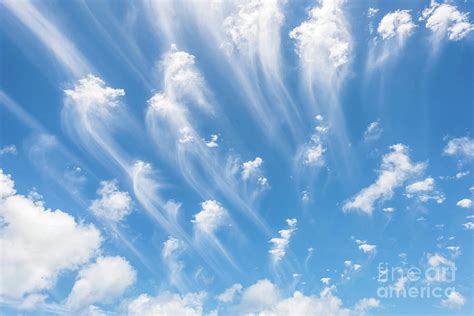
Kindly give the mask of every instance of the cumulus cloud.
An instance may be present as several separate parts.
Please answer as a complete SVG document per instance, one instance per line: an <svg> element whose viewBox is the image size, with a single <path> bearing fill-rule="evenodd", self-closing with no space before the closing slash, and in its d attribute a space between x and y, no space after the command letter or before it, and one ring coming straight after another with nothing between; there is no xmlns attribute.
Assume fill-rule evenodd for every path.
<svg viewBox="0 0 474 316"><path fill-rule="evenodd" d="M163 243L163 247L161 253L162 258L169 271L169 279L171 284L175 286L179 289L183 288L184 283L183 277L181 272L184 268L184 264L179 258L182 253L186 250L187 246L182 240L169 236L167 240Z"/></svg>
<svg viewBox="0 0 474 316"><path fill-rule="evenodd" d="M6 175L0 170L0 218L2 223L1 228L2 259L0 263L0 295L13 298L20 298L27 294L53 288L57 278L61 272L74 269L88 262L96 253L100 247L101 239L100 233L94 226L76 222L72 216L60 210L53 210L45 208L42 201L34 201L27 197L17 194L14 189L14 183L10 175Z"/></svg>
<svg viewBox="0 0 474 316"><path fill-rule="evenodd" d="M369 186L363 189L352 199L344 203L343 208L344 211L359 210L369 215L372 214L376 202L392 199L395 189L403 185L409 179L421 173L426 167L426 163L413 163L408 154L408 147L402 144L397 144L390 147L391 152L384 155L382 159L382 163L378 172L379 176L375 182Z"/></svg>
<svg viewBox="0 0 474 316"><path fill-rule="evenodd" d="M457 206L463 208L468 208L472 206L472 200L467 198L461 200L456 203Z"/></svg>
<svg viewBox="0 0 474 316"><path fill-rule="evenodd" d="M470 221L472 222L467 222L462 224L462 226L465 228L463 229L470 230L474 230L474 222Z"/></svg>
<svg viewBox="0 0 474 316"><path fill-rule="evenodd" d="M242 286L241 284L237 283L228 288L222 293L217 296L218 301L225 303L230 303L234 301L235 296L241 292L243 287Z"/></svg>
<svg viewBox="0 0 474 316"><path fill-rule="evenodd" d="M441 306L445 307L449 309L458 309L465 305L465 299L463 295L458 292L453 290L448 294L446 299L441 300Z"/></svg>
<svg viewBox="0 0 474 316"><path fill-rule="evenodd" d="M131 286L136 281L136 272L127 260L121 257L99 257L95 262L79 271L78 276L70 293L65 304L70 308L76 310L81 309L95 303L105 304L112 302L123 294L125 290Z"/></svg>
<svg viewBox="0 0 474 316"><path fill-rule="evenodd" d="M206 141L206 146L210 148L214 148L219 146L217 142L219 137L218 135L214 134L212 134L209 141L207 143Z"/></svg>
<svg viewBox="0 0 474 316"><path fill-rule="evenodd" d="M100 198L93 201L89 208L92 213L98 217L114 222L119 222L131 212L132 207L131 203L132 201L128 192L123 192L118 190L117 181L113 180L114 181L102 181L100 184L100 188L96 191Z"/></svg>
<svg viewBox="0 0 474 316"><path fill-rule="evenodd" d="M463 39L474 29L474 25L469 22L469 13L459 11L456 6L448 3L444 3L440 4L433 0L432 0L430 6L423 10L420 20L426 21L425 25L427 29L431 30L438 39L447 36L449 40L456 41Z"/></svg>
<svg viewBox="0 0 474 316"><path fill-rule="evenodd" d="M253 160L242 163L242 178L245 180L249 179L252 176L257 175L261 173L261 171L260 167L261 167L263 163L263 159L259 157L257 157Z"/></svg>
<svg viewBox="0 0 474 316"><path fill-rule="evenodd" d="M194 215L193 223L196 231L204 233L209 235L213 235L217 229L221 227L225 224L228 217L228 211L222 207L220 203L214 200L208 200L201 203L202 210L198 213Z"/></svg>
<svg viewBox="0 0 474 316"><path fill-rule="evenodd" d="M324 277L320 279L321 282L327 285L330 283L331 279L332 278L326 277Z"/></svg>
<svg viewBox="0 0 474 316"><path fill-rule="evenodd" d="M324 118L320 114L315 117L317 123L312 134L309 142L303 146L298 155L298 160L302 160L302 163L309 166L324 166L325 162L324 155L327 150L325 142L325 137L329 130L329 127L323 125Z"/></svg>
<svg viewBox="0 0 474 316"><path fill-rule="evenodd" d="M435 180L431 177L424 179L426 180L416 182L409 185L405 187L406 193L407 198L417 197L419 201L424 203L430 200L434 200L439 204L444 202L446 196L442 192L434 190L435 186Z"/></svg>
<svg viewBox="0 0 474 316"><path fill-rule="evenodd" d="M335 287L326 287L317 295L308 296L299 291L295 291L292 296L286 298L282 297L281 292L275 285L268 280L264 279L245 289L242 294L242 298L240 304L236 307L240 314L251 314L285 316L291 316L306 315L310 316L323 315L339 316L360 315L373 308L379 307L381 303L377 300L372 298L365 298L356 303L353 309L343 307L343 303L341 299L334 295Z"/></svg>
<svg viewBox="0 0 474 316"><path fill-rule="evenodd" d="M383 132L383 130L378 121L375 121L370 123L364 133L364 141L368 142L370 141L374 141L380 138Z"/></svg>
<svg viewBox="0 0 474 316"><path fill-rule="evenodd" d="M168 292L164 292L154 297L152 297L147 294L143 294L134 299L128 304L127 309L128 315L135 316L173 315L200 316L203 314L203 309L204 299L206 295L204 292L186 294L182 296L178 294L173 294Z"/></svg>
<svg viewBox="0 0 474 316"><path fill-rule="evenodd" d="M470 159L474 158L474 139L467 137L462 137L458 138L454 138L448 141L448 142L444 148L444 154L450 156L463 158Z"/></svg>
<svg viewBox="0 0 474 316"><path fill-rule="evenodd" d="M289 244L291 238L293 234L296 229L297 219L287 219L286 221L288 225L288 229L284 229L279 231L280 237L277 237L270 239L270 243L272 243L272 247L269 251L272 257L273 261L275 263L283 259L286 253L286 250Z"/></svg>
<svg viewBox="0 0 474 316"><path fill-rule="evenodd" d="M403 41L411 35L416 27L412 20L409 10L396 10L385 15L380 22L377 30L382 39L386 40L392 38L396 38L401 41Z"/></svg>
<svg viewBox="0 0 474 316"><path fill-rule="evenodd" d="M300 64L308 86L312 85L314 81L327 84L328 86L334 83L337 85L340 80L344 75L341 68L348 63L351 57L352 41L349 31L344 13L342 9L343 0L322 0L319 5L312 8L308 13L309 18L291 31L288 35L295 41L296 51L300 59Z"/></svg>
<svg viewBox="0 0 474 316"><path fill-rule="evenodd" d="M365 241L360 240L356 240L356 242L358 245L359 250L367 254L371 254L375 253L376 249L376 246L374 245L369 244Z"/></svg>

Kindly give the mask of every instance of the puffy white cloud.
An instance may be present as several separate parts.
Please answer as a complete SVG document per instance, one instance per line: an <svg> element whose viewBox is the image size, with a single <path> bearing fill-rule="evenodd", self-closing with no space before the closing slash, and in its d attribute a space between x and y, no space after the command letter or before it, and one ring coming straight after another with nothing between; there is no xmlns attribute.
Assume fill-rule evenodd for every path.
<svg viewBox="0 0 474 316"><path fill-rule="evenodd" d="M463 295L458 292L453 290L448 294L446 299L441 300L441 306L451 309L458 309L465 305L465 299Z"/></svg>
<svg viewBox="0 0 474 316"><path fill-rule="evenodd" d="M119 222L131 212L132 206L132 201L128 192L119 191L117 185L117 181L102 181L100 184L100 188L96 191L100 198L93 201L89 208L92 213L100 218L102 218L114 222Z"/></svg>
<svg viewBox="0 0 474 316"><path fill-rule="evenodd" d="M167 240L163 243L162 255L164 258L168 258L180 252L186 248L185 243L181 240L178 239L171 236L169 236Z"/></svg>
<svg viewBox="0 0 474 316"><path fill-rule="evenodd" d="M457 206L463 208L468 208L472 206L472 200L467 198L461 200L456 203Z"/></svg>
<svg viewBox="0 0 474 316"><path fill-rule="evenodd" d="M163 247L161 253L164 262L168 269L169 273L169 277L170 283L180 289L186 284L181 273L184 268L184 264L179 258L182 253L186 250L187 246L182 240L169 236L167 240L163 243Z"/></svg>
<svg viewBox="0 0 474 316"><path fill-rule="evenodd" d="M387 207L382 209L384 210L382 211L389 213L391 213L395 211L396 210L392 207Z"/></svg>
<svg viewBox="0 0 474 316"><path fill-rule="evenodd" d="M420 192L433 191L435 182L433 178L429 177L425 179L426 180L416 182L406 186L406 192L409 193L416 193Z"/></svg>
<svg viewBox="0 0 474 316"><path fill-rule="evenodd" d="M225 290L224 292L217 296L217 298L220 302L227 303L233 302L236 295L240 293L242 290L242 285L238 283L234 284Z"/></svg>
<svg viewBox="0 0 474 316"><path fill-rule="evenodd" d="M218 229L224 225L228 217L227 210L222 207L220 203L214 200L208 200L201 203L202 210L198 213L194 215L194 219L192 221L196 230L203 233L211 235Z"/></svg>
<svg viewBox="0 0 474 316"><path fill-rule="evenodd" d="M408 153L408 147L401 144L397 144L390 147L391 152L384 155L382 159L382 163L379 170L379 175L376 181L369 186L363 189L352 199L346 202L343 206L343 211L355 210L359 210L367 214L372 214L376 202L388 200L392 198L395 189L403 185L408 179L421 173L426 167L426 163L412 163Z"/></svg>
<svg viewBox="0 0 474 316"><path fill-rule="evenodd" d="M385 15L380 22L377 30L379 34L384 40L392 38L397 38L402 41L403 41L412 34L416 26L413 22L409 10L396 10Z"/></svg>
<svg viewBox="0 0 474 316"><path fill-rule="evenodd" d="M432 267L445 266L453 266L454 264L455 263L451 261L443 256L439 254L428 254L427 257L428 265Z"/></svg>
<svg viewBox="0 0 474 316"><path fill-rule="evenodd" d="M469 171L461 172L456 173L455 177L456 179L460 179L470 174L470 171L468 170Z"/></svg>
<svg viewBox="0 0 474 316"><path fill-rule="evenodd" d="M20 298L24 295L53 287L59 274L64 271L74 269L88 262L99 249L101 241L100 233L94 226L76 222L72 216L60 210L54 210L46 209L41 201L33 201L27 197L16 194L11 177L0 171L0 220L2 224L0 228L0 239L2 246L2 259L0 263L0 295L15 298Z"/></svg>
<svg viewBox="0 0 474 316"><path fill-rule="evenodd" d="M343 1L339 0L332 1L328 0L322 0L319 6L312 8L309 12L309 19L294 29L289 33L290 38L294 39L296 43L296 51L303 62L309 66L317 68L325 62L335 68L339 67L347 63L350 57L351 43L350 35L346 26L345 18L341 8Z"/></svg>
<svg viewBox="0 0 474 316"><path fill-rule="evenodd" d="M370 123L364 133L364 140L367 142L376 140L380 138L383 132L383 130L380 126L380 123L377 121L375 121Z"/></svg>
<svg viewBox="0 0 474 316"><path fill-rule="evenodd" d="M0 156L7 154L11 154L15 155L17 153L17 149L15 145L8 145L0 149Z"/></svg>
<svg viewBox="0 0 474 316"><path fill-rule="evenodd" d="M81 309L95 303L103 304L112 302L123 294L125 290L131 286L136 281L136 272L127 260L121 257L99 257L95 262L84 268L80 271L72 289L67 299L66 304L69 308L76 310Z"/></svg>
<svg viewBox="0 0 474 316"><path fill-rule="evenodd" d="M14 182L9 174L5 174L1 168L0 171L0 197L1 199L6 198L15 194L16 194L15 186Z"/></svg>
<svg viewBox="0 0 474 316"><path fill-rule="evenodd" d="M371 298L367 298L360 301L355 305L354 309L344 308L342 300L333 294L335 287L328 287L322 290L319 295L307 296L297 290L289 298L283 298L279 289L268 280L260 280L255 284L245 289L242 294L241 302L236 309L242 314L250 314L284 316L297 316L302 315L315 316L319 315L338 316L348 316L353 314L360 315L372 308L376 308L380 305L379 301Z"/></svg>
<svg viewBox="0 0 474 316"><path fill-rule="evenodd" d="M203 312L203 302L206 294L202 292L196 293L192 293L182 296L178 294L172 294L168 292L164 292L154 297L144 294L140 295L129 303L127 309L128 315L135 316L175 315L201 316Z"/></svg>
<svg viewBox="0 0 474 316"><path fill-rule="evenodd" d="M474 25L469 22L469 13L465 13L458 10L456 6L446 3L440 4L435 1L432 1L429 7L423 10L420 20L426 20L426 28L430 29L437 37L443 37L447 35L450 40L455 41L463 39L474 29Z"/></svg>
<svg viewBox="0 0 474 316"><path fill-rule="evenodd" d="M356 240L356 242L359 246L357 247L362 251L367 254L371 254L375 253L376 249L376 246L374 245L368 244L366 241Z"/></svg>
<svg viewBox="0 0 474 316"><path fill-rule="evenodd" d="M289 37L295 41L296 52L299 57L300 70L307 90L312 98L314 97L313 88L317 88L323 96L332 100L339 92L340 87L348 72L348 66L351 59L351 53L353 44L349 29L343 9L344 0L322 0L308 12L308 19L295 28L289 33Z"/></svg>
<svg viewBox="0 0 474 316"><path fill-rule="evenodd" d="M444 154L451 156L457 156L463 158L471 159L474 158L474 139L467 137L462 137L458 138L454 138L450 140L444 148Z"/></svg>
<svg viewBox="0 0 474 316"><path fill-rule="evenodd" d="M65 95L69 97L77 106L81 107L83 111L87 111L91 110L101 112L107 108L119 106L119 102L118 98L125 95L124 89L115 89L107 86L103 80L93 75L88 75L87 77L80 79L73 90L65 90Z"/></svg>
<svg viewBox="0 0 474 316"><path fill-rule="evenodd" d="M326 151L325 145L324 138L327 133L329 128L322 125L323 117L319 114L316 118L318 123L315 127L310 139L309 143L304 146L303 151L303 163L310 166L321 166L325 165L324 154Z"/></svg>
<svg viewBox="0 0 474 316"><path fill-rule="evenodd" d="M261 172L261 167L263 163L263 159L259 157L257 157L252 161L248 161L243 163L242 166L242 178L245 180L249 179L252 176L259 175Z"/></svg>
<svg viewBox="0 0 474 316"><path fill-rule="evenodd" d="M367 15L369 18L375 16L379 11L379 9L378 8L374 8L370 7L367 11Z"/></svg>
<svg viewBox="0 0 474 316"><path fill-rule="evenodd" d="M288 225L288 229L284 229L279 231L280 237L277 237L270 239L270 243L272 243L272 248L268 251L272 256L273 262L277 262L281 260L285 256L287 247L288 247L291 238L293 234L296 229L297 219L287 219L286 221Z"/></svg>
<svg viewBox="0 0 474 316"><path fill-rule="evenodd" d="M210 148L214 148L219 146L217 142L218 138L219 138L218 135L214 134L212 134L209 142L206 143L206 146Z"/></svg>

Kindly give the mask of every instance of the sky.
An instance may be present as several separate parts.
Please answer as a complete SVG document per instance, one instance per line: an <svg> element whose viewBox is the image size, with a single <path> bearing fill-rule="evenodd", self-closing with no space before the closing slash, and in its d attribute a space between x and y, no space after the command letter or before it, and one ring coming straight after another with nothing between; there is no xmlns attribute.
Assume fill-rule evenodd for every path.
<svg viewBox="0 0 474 316"><path fill-rule="evenodd" d="M24 1L0 0L0 309L2 315L473 315L474 149L474 22L472 1L350 0L290 1L279 0L221 1Z"/></svg>

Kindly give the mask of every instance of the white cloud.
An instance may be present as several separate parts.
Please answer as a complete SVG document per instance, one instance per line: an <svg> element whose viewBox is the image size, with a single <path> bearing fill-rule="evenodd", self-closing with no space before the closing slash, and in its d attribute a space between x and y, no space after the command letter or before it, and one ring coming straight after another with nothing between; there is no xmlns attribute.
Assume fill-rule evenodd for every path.
<svg viewBox="0 0 474 316"><path fill-rule="evenodd" d="M470 174L470 171L466 171L464 172L460 172L456 173L455 177L456 179L460 179Z"/></svg>
<svg viewBox="0 0 474 316"><path fill-rule="evenodd" d="M474 230L474 222L467 222L461 225L465 228L464 229L470 230Z"/></svg>
<svg viewBox="0 0 474 316"><path fill-rule="evenodd" d="M409 193L415 193L431 191L435 188L434 187L435 182L433 178L429 177L425 179L426 180L416 182L406 186L406 192Z"/></svg>
<svg viewBox="0 0 474 316"><path fill-rule="evenodd" d="M472 206L472 200L467 198L461 200L456 203L457 206L463 208L468 208Z"/></svg>
<svg viewBox="0 0 474 316"><path fill-rule="evenodd" d="M243 180L246 180L253 176L259 175L261 172L261 167L263 163L263 159L259 157L257 157L252 161L248 161L243 163L242 166L242 176Z"/></svg>
<svg viewBox="0 0 474 316"><path fill-rule="evenodd" d="M96 191L100 198L93 201L89 208L92 213L100 218L102 218L114 222L119 222L131 212L132 207L131 203L132 203L129 193L119 191L117 185L117 181L102 181L100 184L100 188Z"/></svg>
<svg viewBox="0 0 474 316"><path fill-rule="evenodd" d="M446 299L441 300L441 306L445 307L449 309L458 309L465 305L465 299L463 295L458 292L453 290L448 294Z"/></svg>
<svg viewBox="0 0 474 316"><path fill-rule="evenodd" d="M112 108L118 106L119 102L118 98L125 95L124 89L115 89L107 86L103 80L93 75L88 75L86 78L80 79L74 89L75 90L64 90L65 95L75 102L77 106L82 108L80 112L89 110L96 111L100 113L104 111L108 108Z"/></svg>
<svg viewBox="0 0 474 316"><path fill-rule="evenodd" d="M380 123L377 121L375 121L370 123L364 133L364 139L366 142L373 141L374 141L380 138L383 132L383 130L380 126Z"/></svg>
<svg viewBox="0 0 474 316"><path fill-rule="evenodd" d="M184 268L184 264L179 258L182 253L186 250L187 246L182 240L169 236L167 240L163 243L163 247L161 253L164 262L168 269L169 273L169 279L171 284L175 286L179 289L182 289L185 285L185 281L183 280L182 271Z"/></svg>
<svg viewBox="0 0 474 316"><path fill-rule="evenodd" d="M430 29L439 39L447 35L449 40L456 41L464 38L474 29L474 25L469 22L469 13L465 13L458 10L456 6L446 3L440 4L435 1L432 1L429 7L423 10L420 20L426 20L426 28Z"/></svg>
<svg viewBox="0 0 474 316"><path fill-rule="evenodd" d="M303 151L303 163L310 166L322 166L325 164L324 155L327 149L325 147L324 138L327 133L329 128L322 125L323 117L319 114L316 118L318 123L315 127L309 143L304 146Z"/></svg>
<svg viewBox="0 0 474 316"><path fill-rule="evenodd" d="M391 213L395 211L396 210L392 207L387 207L382 209L384 210L382 211L389 213Z"/></svg>
<svg viewBox="0 0 474 316"><path fill-rule="evenodd" d="M53 287L59 274L64 271L74 269L88 262L97 252L101 243L101 237L99 232L94 226L76 222L74 218L63 211L46 209L40 201L35 202L24 196L16 194L11 177L0 171L1 198L0 205L2 257L0 264L0 295L15 298L20 298L26 294L32 293Z"/></svg>
<svg viewBox="0 0 474 316"><path fill-rule="evenodd" d="M142 294L130 302L127 309L128 315L133 316L175 315L197 316L201 316L203 312L203 302L206 295L202 292L196 293L192 293L182 296L178 294L172 294L168 292L165 292L153 297L146 294Z"/></svg>
<svg viewBox="0 0 474 316"><path fill-rule="evenodd" d="M320 279L321 282L327 285L330 283L331 279L332 278L326 277L324 277Z"/></svg>
<svg viewBox="0 0 474 316"><path fill-rule="evenodd" d="M211 235L218 229L224 225L228 217L227 211L222 207L220 203L214 200L208 200L201 203L202 210L198 213L194 215L194 219L192 221L196 230L203 233Z"/></svg>
<svg viewBox="0 0 474 316"><path fill-rule="evenodd" d="M296 51L300 60L300 67L306 83L307 89L311 89L316 82L324 87L318 87L325 93L337 93L340 85L346 74L346 70L344 66L348 64L351 58L352 42L351 36L342 7L344 1L340 0L322 0L319 4L311 9L308 14L309 18L291 31L288 35L295 41ZM326 91L326 88L331 91Z"/></svg>
<svg viewBox="0 0 474 316"><path fill-rule="evenodd" d="M271 239L269 242L273 244L269 252L272 256L273 262L277 262L281 260L285 256L287 247L288 247L291 238L293 234L296 229L297 219L287 219L286 221L288 225L288 229L284 229L279 231L280 237L276 237Z"/></svg>
<svg viewBox="0 0 474 316"><path fill-rule="evenodd" d="M369 18L375 16L379 11L379 9L378 8L374 8L370 7L367 11L367 15Z"/></svg>
<svg viewBox="0 0 474 316"><path fill-rule="evenodd" d="M112 302L123 294L125 290L131 286L136 281L136 272L127 260L121 257L99 257L95 262L79 271L77 279L67 299L66 304L69 308L76 310L81 309L95 303L105 304Z"/></svg>
<svg viewBox="0 0 474 316"><path fill-rule="evenodd" d="M376 246L374 245L368 244L366 241L356 240L356 242L359 246L357 247L362 251L367 254L371 254L375 253L376 249Z"/></svg>
<svg viewBox="0 0 474 316"><path fill-rule="evenodd" d="M458 138L454 138L450 140L444 148L444 154L451 156L457 156L463 158L471 159L474 158L474 139L467 137L462 137Z"/></svg>
<svg viewBox="0 0 474 316"><path fill-rule="evenodd" d="M7 154L10 154L15 155L17 152L16 146L14 145L8 145L1 148L0 149L0 156Z"/></svg>
<svg viewBox="0 0 474 316"><path fill-rule="evenodd" d="M390 147L391 151L383 156L377 180L369 186L363 189L352 199L344 204L343 211L355 210L359 210L367 214L372 214L376 202L388 200L392 198L395 189L403 185L410 178L421 173L426 167L426 163L413 163L408 155L408 147L401 144L397 144Z"/></svg>
<svg viewBox="0 0 474 316"><path fill-rule="evenodd" d="M342 300L333 294L335 287L328 287L322 290L319 295L307 296L296 290L291 297L283 298L280 291L274 284L267 280L259 280L257 283L243 290L241 303L236 307L240 314L287 316L297 316L302 315L315 316L319 315L338 316L361 315L371 308L375 308L379 306L379 301L375 299L364 299L359 301L352 310L348 308L344 308Z"/></svg>
<svg viewBox="0 0 474 316"><path fill-rule="evenodd" d="M439 254L428 254L427 257L429 266L433 267L437 267L441 265L448 266L453 266L454 264L454 263L443 256Z"/></svg>
<svg viewBox="0 0 474 316"><path fill-rule="evenodd" d="M206 143L206 146L210 148L214 148L219 146L217 142L218 138L219 138L218 135L214 134L212 134L209 142Z"/></svg>
<svg viewBox="0 0 474 316"><path fill-rule="evenodd" d="M379 34L384 40L392 38L396 38L403 41L411 35L416 27L412 20L409 10L396 10L385 15L380 22L377 30Z"/></svg>
<svg viewBox="0 0 474 316"><path fill-rule="evenodd" d="M241 284L238 283L234 284L225 290L224 292L217 296L218 301L225 303L230 303L234 301L235 296L241 292L243 287L242 286Z"/></svg>
<svg viewBox="0 0 474 316"><path fill-rule="evenodd" d="M186 248L185 243L181 240L178 239L171 236L169 236L167 240L163 243L162 255L164 258L168 258L176 254L181 252Z"/></svg>

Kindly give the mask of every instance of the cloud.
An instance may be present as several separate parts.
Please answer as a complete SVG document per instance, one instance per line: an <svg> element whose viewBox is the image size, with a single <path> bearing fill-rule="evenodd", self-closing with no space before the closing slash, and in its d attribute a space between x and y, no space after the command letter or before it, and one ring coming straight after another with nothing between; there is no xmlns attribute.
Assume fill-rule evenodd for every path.
<svg viewBox="0 0 474 316"><path fill-rule="evenodd" d="M374 245L368 244L366 241L356 240L356 242L359 246L357 247L362 251L367 254L374 254L376 251L376 246Z"/></svg>
<svg viewBox="0 0 474 316"><path fill-rule="evenodd" d="M322 84L334 91L338 91L340 83L345 76L343 66L349 63L351 57L352 41L351 36L342 7L344 1L340 0L322 0L319 5L314 7L308 12L309 18L291 31L288 35L295 41L296 51L300 60L300 65L308 90L312 87L315 82Z"/></svg>
<svg viewBox="0 0 474 316"><path fill-rule="evenodd" d="M395 211L396 210L392 207L387 207L382 209L384 210L382 211L389 213L391 213Z"/></svg>
<svg viewBox="0 0 474 316"><path fill-rule="evenodd" d="M368 142L378 140L381 136L383 132L383 130L380 126L380 123L377 121L375 121L370 123L364 133L364 141Z"/></svg>
<svg viewBox="0 0 474 316"><path fill-rule="evenodd" d="M467 198L461 200L456 203L457 206L463 208L470 208L472 205L472 200Z"/></svg>
<svg viewBox="0 0 474 316"><path fill-rule="evenodd" d="M474 222L470 221L472 222L467 222L461 225L465 228L464 229L470 230L474 230Z"/></svg>
<svg viewBox="0 0 474 316"><path fill-rule="evenodd" d="M248 161L243 163L242 166L242 179L245 180L249 179L252 175L253 176L261 174L261 169L260 169L263 163L263 159L259 157L257 157L252 161Z"/></svg>
<svg viewBox="0 0 474 316"><path fill-rule="evenodd" d="M379 307L381 303L377 300L372 298L365 298L356 303L353 309L345 308L341 299L334 295L335 287L325 287L318 295L306 296L301 292L295 291L292 296L286 298L282 297L281 292L275 285L268 280L264 279L245 289L242 294L242 298L240 303L237 307L237 311L241 314L250 314L284 316L295 316L302 315L315 316L319 315L338 316L360 315L373 308Z"/></svg>
<svg viewBox="0 0 474 316"><path fill-rule="evenodd" d="M218 301L225 303L229 303L233 302L236 295L242 292L242 285L238 283L234 284L228 288L222 293L217 296Z"/></svg>
<svg viewBox="0 0 474 316"><path fill-rule="evenodd" d="M126 259L118 257L100 257L93 263L79 271L77 278L71 291L66 301L66 306L74 310L81 309L95 303L104 304L110 303L122 295L136 280L136 272Z"/></svg>
<svg viewBox="0 0 474 316"><path fill-rule="evenodd" d="M332 278L326 277L324 277L320 279L321 282L327 285L330 283L331 279Z"/></svg>
<svg viewBox="0 0 474 316"><path fill-rule="evenodd" d="M178 294L174 294L167 292L165 292L153 297L146 294L143 294L132 300L128 305L127 310L127 314L132 316L174 315L201 316L203 312L204 297L207 295L203 292L186 294L182 296Z"/></svg>
<svg viewBox="0 0 474 316"><path fill-rule="evenodd" d="M100 198L93 201L89 208L90 211L95 215L100 218L108 220L112 222L119 222L131 212L132 206L132 201L128 192L122 192L118 190L117 181L113 180L114 181L102 181L100 184L100 188L96 191Z"/></svg>
<svg viewBox="0 0 474 316"><path fill-rule="evenodd" d="M434 191L435 185L435 179L429 177L424 180L416 182L409 185L405 187L406 193L407 198L417 197L419 201L424 203L430 200L434 200L439 204L444 202L445 198L445 194L439 191Z"/></svg>
<svg viewBox="0 0 474 316"><path fill-rule="evenodd" d="M17 149L15 145L8 145L1 148L0 149L0 156L8 154L12 154L13 155L17 154Z"/></svg>
<svg viewBox="0 0 474 316"><path fill-rule="evenodd" d="M474 29L474 25L469 22L469 13L465 13L458 10L456 6L446 3L440 4L432 0L430 6L423 10L420 20L426 21L425 27L432 31L437 41L447 36L450 41L457 41L463 39Z"/></svg>
<svg viewBox="0 0 474 316"><path fill-rule="evenodd" d="M187 248L186 244L182 240L169 236L167 240L163 243L163 247L161 253L162 258L169 271L169 279L171 284L175 286L180 290L184 289L186 281L184 280L181 272L184 268L184 263L179 259L181 255Z"/></svg>
<svg viewBox="0 0 474 316"><path fill-rule="evenodd" d="M288 229L284 229L279 231L280 237L277 237L270 239L270 243L272 243L272 247L269 251L272 257L273 262L275 263L283 259L286 253L286 249L287 249L291 238L293 234L296 229L297 220L293 218L294 219L287 219L286 221L288 225Z"/></svg>
<svg viewBox="0 0 474 316"><path fill-rule="evenodd" d="M444 154L450 156L463 158L470 159L474 158L474 140L468 137L462 137L458 138L454 138L448 141L448 142L444 148Z"/></svg>
<svg viewBox="0 0 474 316"><path fill-rule="evenodd" d="M326 135L330 129L328 127L323 125L322 123L324 120L320 114L315 117L317 123L312 134L309 142L302 147L297 155L297 160L308 166L316 166L320 167L325 165L325 153L327 150L325 140Z"/></svg>
<svg viewBox="0 0 474 316"><path fill-rule="evenodd" d="M412 22L412 18L409 10L396 10L385 15L380 22L377 31L384 41L391 38L396 38L400 41L403 41L411 35L416 27L416 25Z"/></svg>
<svg viewBox="0 0 474 316"><path fill-rule="evenodd" d="M228 218L228 214L227 210L222 207L220 203L214 200L208 200L201 203L202 210L194 215L194 219L191 221L194 225L196 231L209 235L213 235L217 230L225 224Z"/></svg>
<svg viewBox="0 0 474 316"><path fill-rule="evenodd" d="M421 173L426 167L426 163L412 163L408 153L408 147L402 144L390 145L391 152L384 155L382 159L382 163L378 172L379 176L375 182L369 186L363 189L352 199L344 203L343 208L344 211L359 210L371 216L376 202L392 199L395 189L403 185L409 179Z"/></svg>
<svg viewBox="0 0 474 316"><path fill-rule="evenodd" d="M101 234L94 226L76 222L72 216L60 210L51 210L44 207L44 201L34 201L27 197L17 194L14 189L14 183L10 176L0 171L1 196L0 205L2 257L0 264L0 295L13 298L20 298L26 294L34 293L46 289L51 289L55 284L57 278L61 272L75 269L81 265L87 263L97 252L101 243Z"/></svg>
<svg viewBox="0 0 474 316"><path fill-rule="evenodd" d="M206 141L206 146L210 148L214 148L219 146L219 143L218 145L217 141L219 137L218 135L214 134L212 134L210 139L207 143Z"/></svg>
<svg viewBox="0 0 474 316"><path fill-rule="evenodd" d="M446 299L441 300L441 306L442 306L449 309L458 309L465 305L465 299L463 295L458 292L453 290L448 294Z"/></svg>

